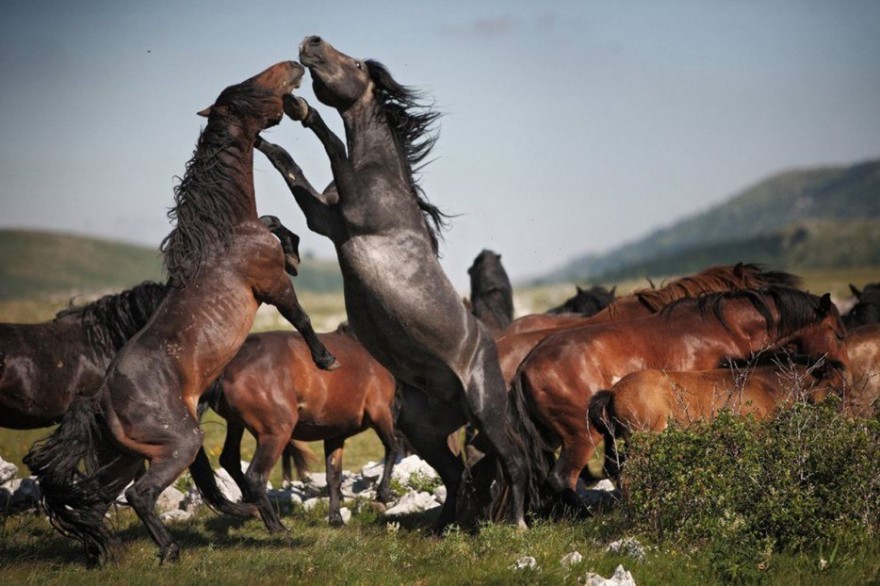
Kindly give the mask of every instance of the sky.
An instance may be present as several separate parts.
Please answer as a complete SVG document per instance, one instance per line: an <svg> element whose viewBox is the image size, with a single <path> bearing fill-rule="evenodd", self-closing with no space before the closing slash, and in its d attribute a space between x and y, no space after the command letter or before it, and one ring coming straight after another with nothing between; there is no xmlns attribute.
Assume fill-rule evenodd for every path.
<svg viewBox="0 0 880 586"><path fill-rule="evenodd" d="M5 0L0 27L0 179L0 227L43 228L113 238L154 246L172 229L166 214L204 121L194 113L212 103L224 87L244 80L276 62L295 58L302 37L317 33L346 54L382 61L400 83L420 88L443 115L432 163L423 170L421 182L430 201L454 217L441 248L442 264L458 288L467 289L467 268L483 247L495 250L515 282L546 272L583 253L606 251L721 202L777 171L829 164L849 164L880 157L880 2L849 0L547 1L259 1ZM277 172L257 153L255 171L258 211L276 215L302 237L301 249L333 259L331 242L311 232ZM318 140L289 119L265 135L291 152L315 186L330 182L329 165ZM341 135L338 114L316 102L308 78L299 91Z"/></svg>

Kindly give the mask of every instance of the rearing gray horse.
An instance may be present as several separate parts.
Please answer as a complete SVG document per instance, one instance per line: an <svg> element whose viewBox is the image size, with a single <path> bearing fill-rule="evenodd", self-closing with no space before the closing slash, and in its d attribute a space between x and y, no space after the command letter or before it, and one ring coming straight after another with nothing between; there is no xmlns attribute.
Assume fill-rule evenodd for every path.
<svg viewBox="0 0 880 586"><path fill-rule="evenodd" d="M526 449L511 423L517 423L519 411L509 408L493 339L466 309L437 259L437 234L445 216L426 200L413 177L413 169L423 160L434 144L428 128L438 115L420 106L419 95L395 82L385 67L374 61L362 61L345 55L317 36L309 36L300 45L300 60L311 72L315 94L321 102L336 109L343 119L348 148L330 131L318 113L299 97L287 100L285 112L317 135L329 157L335 182L321 194L314 190L286 150L263 141L257 145L285 178L311 229L334 241L344 280L345 303L350 322L366 349L405 385L398 425L418 453L437 470L449 492L436 527L440 529L456 519L457 496L462 484L463 464L447 448L447 435L469 420L483 432L498 455L505 482L510 486L509 521L524 526L524 497L530 485Z"/></svg>

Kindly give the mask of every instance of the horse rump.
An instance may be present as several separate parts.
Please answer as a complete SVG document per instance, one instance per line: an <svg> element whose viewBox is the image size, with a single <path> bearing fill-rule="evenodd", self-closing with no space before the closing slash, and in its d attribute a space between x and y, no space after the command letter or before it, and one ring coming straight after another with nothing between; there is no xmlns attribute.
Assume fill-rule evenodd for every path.
<svg viewBox="0 0 880 586"><path fill-rule="evenodd" d="M35 443L23 460L39 481L42 504L52 524L60 533L81 542L91 563L100 565L112 554L113 539L104 522L104 514L117 495L110 487L103 486L98 477L107 465L100 467L100 451L111 449L102 437L100 395L100 393L74 403L53 434Z"/></svg>

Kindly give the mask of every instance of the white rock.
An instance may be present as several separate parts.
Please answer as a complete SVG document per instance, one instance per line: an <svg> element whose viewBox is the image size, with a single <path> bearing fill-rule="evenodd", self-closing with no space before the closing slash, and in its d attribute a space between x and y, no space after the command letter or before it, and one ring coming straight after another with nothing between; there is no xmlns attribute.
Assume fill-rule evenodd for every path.
<svg viewBox="0 0 880 586"><path fill-rule="evenodd" d="M205 504L201 495L201 494L196 487L191 487L185 495L180 507L187 511L193 512Z"/></svg>
<svg viewBox="0 0 880 586"><path fill-rule="evenodd" d="M392 474L392 478L405 485L410 481L411 476L416 475L420 475L430 479L437 479L439 477L436 471L422 459L415 455L411 455L403 459L396 465Z"/></svg>
<svg viewBox="0 0 880 586"><path fill-rule="evenodd" d="M593 486L592 490L604 491L608 492L612 492L616 490L614 483L608 479L602 479Z"/></svg>
<svg viewBox="0 0 880 586"><path fill-rule="evenodd" d="M340 513L344 524L348 524L352 516L352 512L349 508L345 507L341 507L343 508L340 508Z"/></svg>
<svg viewBox="0 0 880 586"><path fill-rule="evenodd" d="M636 538L628 537L626 538L612 542L606 547L606 551L617 554L626 555L634 558L639 561L643 561L645 559L646 553L645 549Z"/></svg>
<svg viewBox="0 0 880 586"><path fill-rule="evenodd" d="M306 478L306 485L317 488L322 489L327 487L327 482L326 473L319 473L310 473Z"/></svg>
<svg viewBox="0 0 880 586"><path fill-rule="evenodd" d="M434 489L433 494L436 501L441 504L445 502L447 495L447 489L443 484Z"/></svg>
<svg viewBox="0 0 880 586"><path fill-rule="evenodd" d="M165 522L174 523L188 520L193 517L193 512L191 511L180 509L171 510L161 514L159 519Z"/></svg>
<svg viewBox="0 0 880 586"><path fill-rule="evenodd" d="M39 486L35 477L29 477L27 478L16 478L8 481L0 487L0 508L14 510L19 510L33 507L39 503L40 497L40 493Z"/></svg>
<svg viewBox="0 0 880 586"><path fill-rule="evenodd" d="M384 463L380 462L379 463L371 461L362 467L361 475L364 479L371 480L378 480L382 475L384 471Z"/></svg>
<svg viewBox="0 0 880 586"><path fill-rule="evenodd" d="M584 582L585 586L637 586L630 572L625 570L623 566L619 564L614 573L610 578L606 579L600 575L590 572L585 575Z"/></svg>
<svg viewBox="0 0 880 586"><path fill-rule="evenodd" d="M160 495L156 503L156 509L160 514L170 511L181 509L184 499L184 494L173 486L168 486Z"/></svg>
<svg viewBox="0 0 880 586"><path fill-rule="evenodd" d="M215 478L219 489L228 500L234 502L240 502L242 498L241 490L226 470L222 468L215 471Z"/></svg>
<svg viewBox="0 0 880 586"><path fill-rule="evenodd" d="M310 511L320 504L323 503L329 503L329 497L312 497L302 502L303 510Z"/></svg>
<svg viewBox="0 0 880 586"><path fill-rule="evenodd" d="M0 485L2 485L16 477L18 473L18 467L11 463L7 462L0 458Z"/></svg>
<svg viewBox="0 0 880 586"><path fill-rule="evenodd" d="M560 562L562 566L567 568L580 563L583 561L583 556L577 551L572 551L561 558Z"/></svg>
<svg viewBox="0 0 880 586"><path fill-rule="evenodd" d="M532 570L537 567L537 563L535 558L531 556L524 556L516 560L512 567L517 570Z"/></svg>
<svg viewBox="0 0 880 586"><path fill-rule="evenodd" d="M272 490L267 492L267 496L271 502L280 503L287 503L293 505L298 505L303 503L303 493L290 488L282 490Z"/></svg>
<svg viewBox="0 0 880 586"><path fill-rule="evenodd" d="M385 511L384 516L393 516L413 513L425 511L440 506L431 494L424 492L418 492L412 491L403 496L391 507Z"/></svg>

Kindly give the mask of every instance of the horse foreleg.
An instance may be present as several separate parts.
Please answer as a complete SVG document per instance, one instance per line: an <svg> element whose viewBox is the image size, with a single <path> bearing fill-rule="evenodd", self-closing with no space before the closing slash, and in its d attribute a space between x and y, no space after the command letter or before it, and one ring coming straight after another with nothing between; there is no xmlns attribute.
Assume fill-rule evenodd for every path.
<svg viewBox="0 0 880 586"><path fill-rule="evenodd" d="M330 526L343 526L344 522L340 512L341 500L342 466L342 460L344 444L344 438L333 438L324 441L324 448L328 490L329 494L329 509L328 518Z"/></svg>
<svg viewBox="0 0 880 586"><path fill-rule="evenodd" d="M397 439L390 411L386 409L381 412L374 417L370 417L373 421L373 427L383 445L385 452L385 464L383 470L383 474L377 489L377 501L383 503L387 503L393 500L394 496L390 488L390 483L397 455L400 448Z"/></svg>

